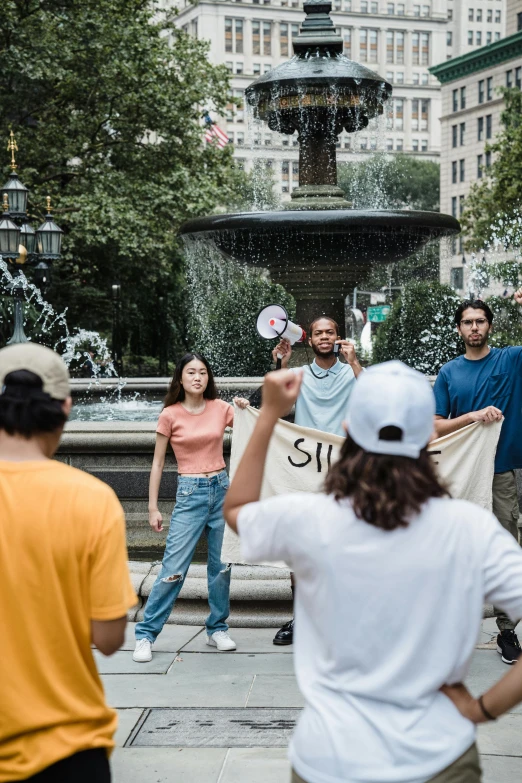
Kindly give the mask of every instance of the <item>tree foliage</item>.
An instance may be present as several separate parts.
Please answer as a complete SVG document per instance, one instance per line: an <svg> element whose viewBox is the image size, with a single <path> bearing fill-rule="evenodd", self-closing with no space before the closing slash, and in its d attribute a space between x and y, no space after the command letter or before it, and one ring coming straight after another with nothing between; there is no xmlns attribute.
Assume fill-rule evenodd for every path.
<svg viewBox="0 0 522 783"><path fill-rule="evenodd" d="M65 231L63 259L56 263L50 299L60 311L67 306L69 325L109 331L111 323L110 284L121 283L123 328L127 343L143 343L141 353L157 355L158 296L167 296L171 346L181 346L185 333L182 262L176 231L185 219L215 211L217 206L235 197L239 175L233 164L231 149L202 143L201 113L203 109L225 110L229 80L225 68L212 66L207 59L207 44L190 37L177 28L158 0L4 0L0 17L0 55L3 69L0 84L0 138L7 140L9 129L15 130L19 147L18 158L20 177L32 191L28 207L34 222L43 216L46 194L53 196L56 220Z"/></svg>
<svg viewBox="0 0 522 783"><path fill-rule="evenodd" d="M459 338L453 322L454 313L461 301L452 288L434 281L430 282L415 282L405 285L400 297L394 302L389 318L377 331L374 344L373 361L380 362L397 359L426 374L433 375L437 374L441 366L463 352L462 342Z"/></svg>
<svg viewBox="0 0 522 783"><path fill-rule="evenodd" d="M403 154L392 156L377 154L361 161L340 164L338 168L338 184L344 191L348 200L358 209L405 209L438 211L440 198L440 167L438 163Z"/></svg>
<svg viewBox="0 0 522 783"><path fill-rule="evenodd" d="M461 221L468 240L467 247L471 250L478 250L490 244L518 248L522 246L522 94L519 89L502 89L505 105L501 116L502 130L493 143L486 147L486 152L490 152L494 157L491 167L483 171L483 179L472 187L465 203L465 210Z"/></svg>

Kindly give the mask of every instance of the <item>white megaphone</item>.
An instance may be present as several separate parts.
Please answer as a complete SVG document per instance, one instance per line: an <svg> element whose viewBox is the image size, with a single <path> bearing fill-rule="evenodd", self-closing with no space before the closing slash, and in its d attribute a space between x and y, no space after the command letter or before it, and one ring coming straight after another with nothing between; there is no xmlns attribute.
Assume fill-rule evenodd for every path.
<svg viewBox="0 0 522 783"><path fill-rule="evenodd" d="M256 326L259 335L265 339L279 338L288 340L292 344L306 340L306 334L302 327L290 321L286 310L283 306L272 304L263 308L259 313L257 317ZM282 356L278 354L277 365L278 370L281 365Z"/></svg>

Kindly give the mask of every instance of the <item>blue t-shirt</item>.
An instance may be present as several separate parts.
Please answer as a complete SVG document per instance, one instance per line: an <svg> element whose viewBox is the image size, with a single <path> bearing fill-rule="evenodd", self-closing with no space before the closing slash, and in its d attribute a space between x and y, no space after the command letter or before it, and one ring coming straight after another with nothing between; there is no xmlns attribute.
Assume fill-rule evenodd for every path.
<svg viewBox="0 0 522 783"><path fill-rule="evenodd" d="M303 379L299 396L296 403L294 423L298 425L315 429L344 437L346 433L343 427L343 423L346 418L347 404L355 383L355 376L351 367L347 364L343 364L339 360L327 371L319 367L314 360L311 365L304 365L303 370Z"/></svg>
<svg viewBox="0 0 522 783"><path fill-rule="evenodd" d="M436 402L436 414L445 418L456 418L467 413L479 410L491 405L501 410L505 418L498 443L495 464L495 473L500 473L515 469L522 468L522 346L512 346L501 349L491 348L487 356L478 360L470 360L460 356L444 365L441 369L434 386L434 391Z"/></svg>

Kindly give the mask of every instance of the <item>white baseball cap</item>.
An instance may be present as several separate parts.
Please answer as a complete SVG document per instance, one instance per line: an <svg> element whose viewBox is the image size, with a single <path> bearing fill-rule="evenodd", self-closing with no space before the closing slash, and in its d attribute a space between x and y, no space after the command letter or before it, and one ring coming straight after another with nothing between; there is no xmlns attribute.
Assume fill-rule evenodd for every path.
<svg viewBox="0 0 522 783"><path fill-rule="evenodd" d="M421 451L428 443L434 429L435 399L429 382L425 376L399 361L390 361L371 367L359 375L349 401L346 420L349 436L364 450L373 453L418 458ZM393 441L381 439L380 434L382 429L390 426L398 427L402 433L402 439Z"/></svg>

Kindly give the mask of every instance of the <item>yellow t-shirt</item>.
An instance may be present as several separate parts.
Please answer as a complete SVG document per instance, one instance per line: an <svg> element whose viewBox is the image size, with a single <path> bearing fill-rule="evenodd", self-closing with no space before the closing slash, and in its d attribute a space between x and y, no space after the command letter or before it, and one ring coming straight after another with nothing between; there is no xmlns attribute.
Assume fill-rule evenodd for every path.
<svg viewBox="0 0 522 783"><path fill-rule="evenodd" d="M102 482L86 473L56 461L0 462L0 623L1 627L0 720L0 781L22 780L33 775L59 760L84 749L100 747L112 748L118 715L105 704L103 688L92 656L90 620L113 620L124 616L137 600L128 573L123 510L113 491Z"/></svg>

